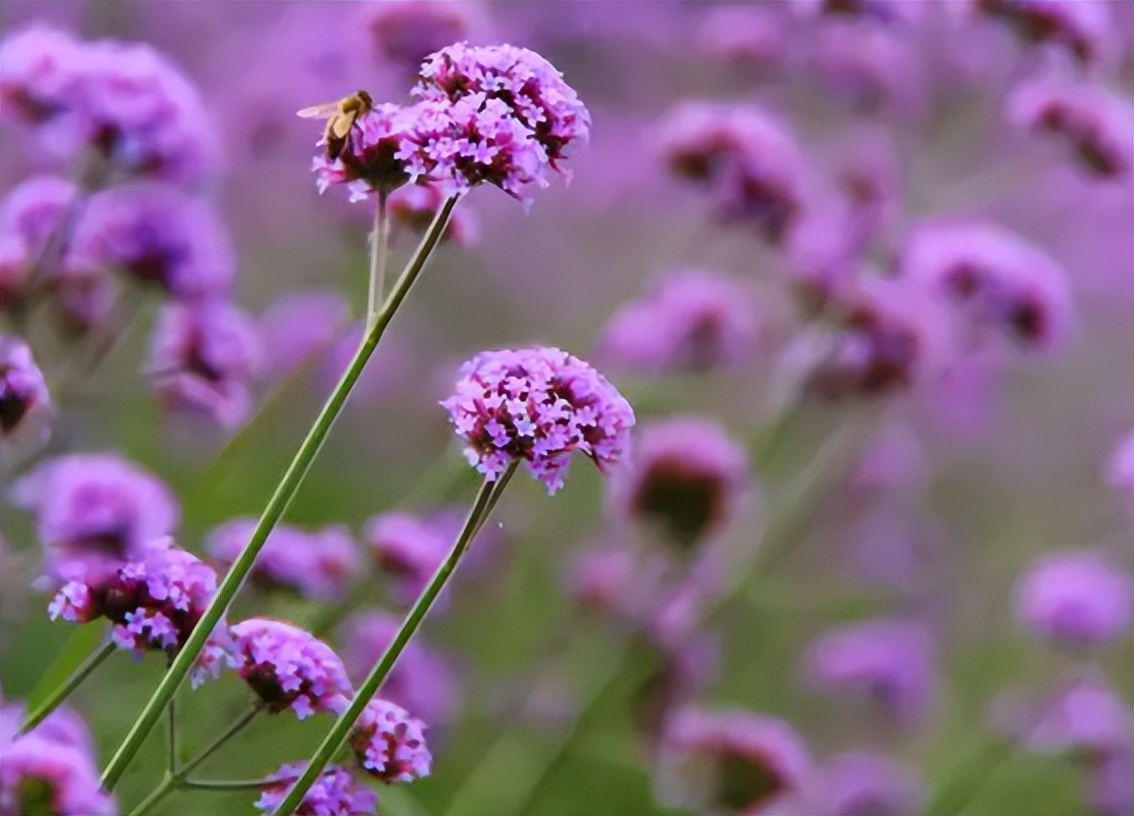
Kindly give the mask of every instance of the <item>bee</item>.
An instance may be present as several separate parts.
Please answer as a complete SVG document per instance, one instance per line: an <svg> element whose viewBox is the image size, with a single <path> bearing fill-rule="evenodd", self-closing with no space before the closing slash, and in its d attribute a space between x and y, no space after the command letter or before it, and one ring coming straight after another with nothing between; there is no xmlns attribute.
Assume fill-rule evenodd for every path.
<svg viewBox="0 0 1134 816"><path fill-rule="evenodd" d="M367 91L361 89L354 94L332 102L311 106L298 111L297 115L304 118L321 118L326 119L323 141L326 147L326 155L331 160L337 159L344 147L350 132L359 117L371 111L373 107L373 99Z"/></svg>

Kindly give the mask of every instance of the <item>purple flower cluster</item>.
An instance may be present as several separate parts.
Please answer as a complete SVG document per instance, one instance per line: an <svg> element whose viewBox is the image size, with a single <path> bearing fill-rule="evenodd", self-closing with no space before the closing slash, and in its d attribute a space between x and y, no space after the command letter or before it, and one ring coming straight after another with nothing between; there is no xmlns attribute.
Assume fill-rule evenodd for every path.
<svg viewBox="0 0 1134 816"><path fill-rule="evenodd" d="M32 294L32 276L48 249L49 241L75 203L76 187L64 179L50 175L40 175L28 178L10 190L0 206L0 313L23 306ZM49 274L37 285L66 290L69 284L74 288L79 269L66 277L58 270L47 270ZM63 290L59 295L65 306L75 295Z"/></svg>
<svg viewBox="0 0 1134 816"><path fill-rule="evenodd" d="M350 324L351 308L346 297L335 289L311 289L292 290L280 296L259 316L258 332L262 340L267 366L271 374L280 377L286 376L316 355L326 352Z"/></svg>
<svg viewBox="0 0 1134 816"><path fill-rule="evenodd" d="M396 704L376 698L367 705L351 733L350 743L364 772L386 783L406 783L429 775L432 758L425 741L425 725Z"/></svg>
<svg viewBox="0 0 1134 816"><path fill-rule="evenodd" d="M0 334L0 450L9 445L31 427L39 426L46 430L46 419L52 411L52 404L45 379L32 356L31 350L21 339Z"/></svg>
<svg viewBox="0 0 1134 816"><path fill-rule="evenodd" d="M375 793L362 784L356 781L350 771L342 767L330 765L320 776L294 812L295 816L377 816L378 799ZM263 813L273 813L283 801L292 784L305 770L306 761L283 765L267 778L267 782L279 781L278 785L266 785L261 795L254 806Z"/></svg>
<svg viewBox="0 0 1134 816"><path fill-rule="evenodd" d="M409 604L418 596L446 554L456 531L451 529L448 517L422 518L406 512L394 511L369 518L363 527L362 538L377 565L391 579L393 592L400 603Z"/></svg>
<svg viewBox="0 0 1134 816"><path fill-rule="evenodd" d="M1100 554L1090 551L1067 551L1043 556L1032 562L1017 582L1016 607L1018 616L1038 635L1069 646L1085 647L1102 645L1129 629L1132 615L1131 605L1134 592L1130 576L1113 568Z"/></svg>
<svg viewBox="0 0 1134 816"><path fill-rule="evenodd" d="M841 816L897 816L920 812L926 801L926 785L921 775L915 768L878 753L866 751L855 751L833 757L824 763L810 784L814 790L808 798L811 812Z"/></svg>
<svg viewBox="0 0 1134 816"><path fill-rule="evenodd" d="M446 196L443 188L440 184L420 183L401 187L391 193L388 202L389 211L393 220L417 232L424 232L443 203ZM441 240L450 241L457 246L466 247L475 244L478 238L478 227L475 215L466 208L459 208L454 211Z"/></svg>
<svg viewBox="0 0 1134 816"><path fill-rule="evenodd" d="M367 10L369 15L368 28L376 52L386 60L415 72L425 58L448 45L465 39L470 25L470 5L432 0L394 0L375 5Z"/></svg>
<svg viewBox="0 0 1134 816"><path fill-rule="evenodd" d="M1057 0L964 0L972 9L1004 22L1025 42L1050 45L1066 50L1082 63L1090 63L1098 58L1101 48L1111 26L1111 15L1107 3L1085 2L1061 2Z"/></svg>
<svg viewBox="0 0 1134 816"><path fill-rule="evenodd" d="M588 455L601 470L620 461L626 453L635 417L630 405L606 379L586 363L561 350L544 346L514 350L489 351L480 353L462 366L455 395L442 402L458 435L466 441L466 457L487 479L499 479L512 461L523 461L528 470L553 494L562 486L573 450Z"/></svg>

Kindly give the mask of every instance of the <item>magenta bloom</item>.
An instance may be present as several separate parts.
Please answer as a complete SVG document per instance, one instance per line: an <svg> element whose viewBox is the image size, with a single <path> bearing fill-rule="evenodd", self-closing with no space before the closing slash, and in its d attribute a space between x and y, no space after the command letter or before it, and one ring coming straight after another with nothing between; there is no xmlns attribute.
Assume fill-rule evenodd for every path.
<svg viewBox="0 0 1134 816"><path fill-rule="evenodd" d="M151 387L166 406L172 409L203 413L223 428L232 429L245 419L251 406L248 382L260 369L262 348L255 324L246 314L225 301L209 300L192 306L175 303L163 308L154 331L147 368Z"/></svg>
<svg viewBox="0 0 1134 816"><path fill-rule="evenodd" d="M288 292L275 299L259 317L259 333L262 338L269 369L277 376L287 375L315 355L328 350L350 323L351 311L348 299L337 290L312 288Z"/></svg>
<svg viewBox="0 0 1134 816"><path fill-rule="evenodd" d="M364 785L357 782L349 771L339 766L331 765L326 768L317 781L305 795L301 803L294 812L295 816L377 816L378 802L376 794ZM266 779L271 780L281 780L279 785L265 788L255 804L256 808L265 813L272 813L283 801L292 783L305 771L306 761L283 765Z"/></svg>
<svg viewBox="0 0 1134 816"><path fill-rule="evenodd" d="M701 270L683 270L664 277L642 298L623 306L607 324L599 347L616 363L636 372L656 374L678 371L700 372L735 367L749 359L755 344L758 322L750 291L723 275Z"/></svg>
<svg viewBox="0 0 1134 816"><path fill-rule="evenodd" d="M35 513L38 536L46 549L48 573L56 579L84 581L98 574L113 573L123 562L144 560L151 542L174 531L180 516L178 503L169 488L153 474L114 454L77 454L48 460L15 485L16 502Z"/></svg>
<svg viewBox="0 0 1134 816"><path fill-rule="evenodd" d="M0 334L0 449L16 438L16 436L33 425L41 423L52 411L51 400L43 374L36 365L28 346L17 337Z"/></svg>
<svg viewBox="0 0 1134 816"><path fill-rule="evenodd" d="M266 543L250 575L252 581L269 588L281 587L291 589L300 595L314 600L331 601L341 597L358 565L358 558L354 540L344 525L333 525L317 530L308 530L285 524L278 524L269 535ZM248 543L257 520L249 517L231 520L213 529L206 538L205 547L208 553L222 565L229 566Z"/></svg>
<svg viewBox="0 0 1134 816"><path fill-rule="evenodd" d="M918 769L881 754L865 751L858 751L837 755L826 762L818 772L815 782L816 792L811 803L812 812L840 816L903 816L921 811L925 803L927 792L925 783Z"/></svg>
<svg viewBox="0 0 1134 816"><path fill-rule="evenodd" d="M416 232L424 232L443 203L446 196L441 186L433 183L421 183L402 187L390 194L388 208L392 219ZM466 247L475 244L479 235L476 217L467 207L454 209L449 223L442 237L442 241L450 241L457 246Z"/></svg>
<svg viewBox="0 0 1134 816"><path fill-rule="evenodd" d="M900 109L911 107L924 98L920 56L915 41L911 41L909 33L896 28L880 26L870 22L829 22L816 31L817 46L816 63L834 94L855 110L872 111L889 105ZM919 7L918 2L897 5Z"/></svg>
<svg viewBox="0 0 1134 816"><path fill-rule="evenodd" d="M362 767L366 773L387 783L406 783L429 775L432 759L424 737L425 725L399 706L383 699L375 698L367 705L351 733L350 743Z"/></svg>
<svg viewBox="0 0 1134 816"><path fill-rule="evenodd" d="M1104 816L1123 816L1134 811L1134 776L1129 771L1134 762L1134 750L1128 745L1124 751L1108 757L1092 769L1089 781L1089 801L1094 813Z"/></svg>
<svg viewBox="0 0 1134 816"><path fill-rule="evenodd" d="M687 709L674 715L664 736L659 786L667 799L700 812L710 811L747 816L775 813L777 806L799 791L810 762L805 744L796 731L785 722L776 718L738 710L707 711Z"/></svg>
<svg viewBox="0 0 1134 816"><path fill-rule="evenodd" d="M817 691L836 694L850 694L864 696L894 719L904 722L920 719L928 713L934 692L935 648L931 634L920 624L897 619L875 619L833 628L822 635L809 647L805 662L805 672L809 683Z"/></svg>
<svg viewBox="0 0 1134 816"><path fill-rule="evenodd" d="M1129 575L1114 569L1099 554L1089 551L1067 551L1041 556L1032 562L1018 580L1016 588L1016 610L1019 617L1035 634L1063 644L1075 646L1097 646L1111 640L1127 630L1131 621L1132 583Z"/></svg>
<svg viewBox="0 0 1134 816"><path fill-rule="evenodd" d="M0 65L4 65L0 77L0 121L23 120L37 125L64 109L72 87L83 69L81 45L68 34L58 30L36 26L9 35L0 42Z"/></svg>
<svg viewBox="0 0 1134 816"><path fill-rule="evenodd" d="M76 748L90 754L94 753L94 740L86 723L75 710L64 704L52 711L30 734L58 744ZM19 727L26 719L26 707L21 702L0 706L0 745L7 745L15 735Z"/></svg>
<svg viewBox="0 0 1134 816"><path fill-rule="evenodd" d="M925 12L925 7L919 3L892 2L892 0L791 0L791 7L803 17L813 18L822 15L843 17L887 24L901 23L910 24L918 22Z"/></svg>
<svg viewBox="0 0 1134 816"><path fill-rule="evenodd" d="M394 593L400 602L410 604L419 594L447 553L456 531L452 529L447 516L425 520L409 513L396 511L375 516L367 520L362 530L362 538L379 567L392 580Z"/></svg>
<svg viewBox="0 0 1134 816"><path fill-rule="evenodd" d="M610 482L613 504L621 514L655 528L682 548L687 549L719 532L735 515L743 491L752 481L745 450L717 422L701 417L681 417L656 421L643 427L639 435L632 467L620 468Z"/></svg>
<svg viewBox="0 0 1134 816"><path fill-rule="evenodd" d="M1033 750L1045 752L1069 752L1091 764L1100 762L1111 756L1122 754L1131 744L1132 735L1131 712L1127 703L1111 689L1101 671L1091 671L1064 691L1038 722L1022 723L1020 730L1024 732L1028 746Z"/></svg>
<svg viewBox="0 0 1134 816"><path fill-rule="evenodd" d="M1002 20L1012 28L1018 37L1027 42L1041 44L1052 44L1067 50L1076 58L1085 63L1094 61L1099 54L1102 43L1108 36L1112 26L1110 10L1107 3L1093 2L1063 2L1059 0L968 0L969 4L985 14Z"/></svg>
<svg viewBox="0 0 1134 816"><path fill-rule="evenodd" d="M32 255L38 255L57 228L61 218L72 204L76 195L76 189L73 183L61 177L50 175L40 175L25 180L10 191L0 207L0 225L5 241L10 238L22 240Z"/></svg>
<svg viewBox="0 0 1134 816"><path fill-rule="evenodd" d="M89 748L55 740L41 726L31 733L12 741L6 737L0 747L0 812L6 816L23 816L27 814L50 814L54 816L111 816L119 812L114 798L102 791L95 758Z"/></svg>
<svg viewBox="0 0 1134 816"><path fill-rule="evenodd" d="M342 712L353 692L342 663L331 648L306 631L281 621L262 618L252 618L230 627L234 645L234 661L238 672L273 714L290 708L301 721L319 711Z"/></svg>
<svg viewBox="0 0 1134 816"><path fill-rule="evenodd" d="M350 201L362 200L375 191L387 193L428 173L431 168L415 156L418 146L415 140L418 111L392 104L382 104L358 118L348 136L339 156L333 160L322 154L315 158L312 165L320 194L332 185L345 184L351 192Z"/></svg>
<svg viewBox="0 0 1134 816"><path fill-rule="evenodd" d="M376 53L386 60L406 67L415 72L426 57L446 46L464 39L469 29L469 4L438 2L431 0L394 0L373 5L367 9L369 18L368 27Z"/></svg>
<svg viewBox="0 0 1134 816"><path fill-rule="evenodd" d="M708 7L700 28L699 39L705 52L715 57L747 68L780 65L787 53L787 39L783 20L774 8L735 4Z"/></svg>
<svg viewBox="0 0 1134 816"><path fill-rule="evenodd" d="M465 456L487 479L496 480L514 460L523 461L531 474L545 485L552 495L562 486L573 450L586 454L601 470L620 461L628 449L630 431L635 421L632 407L607 380L584 361L556 348L538 347L482 352L462 366L455 395L440 403L448 410L454 430L466 441Z"/></svg>

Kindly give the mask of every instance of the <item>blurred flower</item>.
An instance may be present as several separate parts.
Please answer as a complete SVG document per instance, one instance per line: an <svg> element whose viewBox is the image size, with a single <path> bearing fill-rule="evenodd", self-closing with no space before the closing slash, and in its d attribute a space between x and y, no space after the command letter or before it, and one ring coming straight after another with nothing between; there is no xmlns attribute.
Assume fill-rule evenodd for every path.
<svg viewBox="0 0 1134 816"><path fill-rule="evenodd" d="M1067 143L1084 169L1095 176L1104 179L1127 180L1134 165L1134 136L1129 125L1134 114L1128 101L1102 86L1083 83L1070 83L1064 80L1038 79L1021 84L1008 99L1008 118L1012 124L1031 131L1050 134ZM1071 7L1091 7L1091 3L1060 3L1052 5Z"/></svg>
<svg viewBox="0 0 1134 816"><path fill-rule="evenodd" d="M120 187L94 195L84 209L68 252L67 263L84 268L120 270L141 283L155 284L176 299L189 300L226 296L230 292L235 269L235 260L227 232L214 211L200 199L191 197L168 185L152 183Z"/></svg>
<svg viewBox="0 0 1134 816"><path fill-rule="evenodd" d="M921 624L899 619L873 619L832 628L815 640L808 649L805 658L805 674L810 685L817 691L825 693L863 695L894 720L906 723L921 719L928 713L934 691L935 647L930 632Z"/></svg>
<svg viewBox="0 0 1134 816"><path fill-rule="evenodd" d="M428 55L465 38L470 26L470 3L438 2L434 0L388 0L369 4L365 11L369 19L367 25L376 53L384 59L410 69L415 72Z"/></svg>
<svg viewBox="0 0 1134 816"><path fill-rule="evenodd" d="M865 751L839 754L827 761L819 770L814 781L815 793L810 803L814 813L821 813L827 816L900 816L920 812L926 802L926 787L921 775L916 769L881 754Z"/></svg>
<svg viewBox="0 0 1134 816"><path fill-rule="evenodd" d="M611 363L644 373L657 374L675 371L706 371L737 366L750 358L755 344L758 321L749 291L725 276L703 270L683 270L670 274L658 281L644 297L623 306L609 321L600 340L600 350L611 358Z"/></svg>
<svg viewBox="0 0 1134 816"><path fill-rule="evenodd" d="M1089 790L1088 795L1091 808L1101 816L1123 816L1134 811L1134 775L1129 771L1134 762L1134 751L1128 745L1125 751L1109 756L1093 768L1089 780Z"/></svg>
<svg viewBox="0 0 1134 816"><path fill-rule="evenodd" d="M110 816L119 812L114 798L101 789L97 765L88 734L80 745L68 739L59 740L59 732L45 722L28 734L14 740L6 733L0 745L0 812L6 816L23 816L33 814L49 814L53 816Z"/></svg>
<svg viewBox="0 0 1134 816"><path fill-rule="evenodd" d="M572 451L579 451L590 457L601 470L620 461L626 453L635 419L632 408L611 383L586 363L561 350L547 347L481 352L462 366L455 395L442 402L458 435L466 441L465 456L489 480L497 479L513 460L524 461L529 472L553 494L562 486Z"/></svg>
<svg viewBox="0 0 1134 816"><path fill-rule="evenodd" d="M926 224L914 230L904 249L899 263L903 275L920 282L960 307L976 328L985 327L999 331L1028 349L1049 350L1065 336L1070 317L1070 294L1065 272L1053 259L1032 243L998 225L975 222L955 224Z"/></svg>
<svg viewBox="0 0 1134 816"><path fill-rule="evenodd" d="M916 42L912 42L909 33L864 22L833 22L825 25L817 32L815 60L820 71L835 94L853 108L862 111L873 111L888 105L900 109L911 108L924 98L924 84L920 75L921 64ZM920 5L916 2L899 5Z"/></svg>
<svg viewBox="0 0 1134 816"><path fill-rule="evenodd" d="M83 69L81 45L66 32L41 26L33 26L10 34L0 42L0 65L4 65L0 77L0 121L24 120L37 124L53 116L65 107L71 89Z"/></svg>
<svg viewBox="0 0 1134 816"><path fill-rule="evenodd" d="M881 23L892 23L896 22L913 23L921 19L927 9L923 4L916 2L894 2L894 0L791 0L792 8L805 17L816 17L820 15L839 16L865 19Z"/></svg>
<svg viewBox="0 0 1134 816"><path fill-rule="evenodd" d="M1100 645L1124 632L1131 623L1132 588L1130 576L1114 569L1097 553L1089 551L1065 551L1036 558L1018 579L1015 598L1017 615L1037 635L1072 646L1091 646Z"/></svg>
<svg viewBox="0 0 1134 816"><path fill-rule="evenodd" d="M451 529L447 519L425 519L406 512L395 511L373 516L365 522L362 532L362 540L379 567L392 581L394 594L401 603L410 604L417 598L447 553L455 531Z"/></svg>
<svg viewBox="0 0 1134 816"><path fill-rule="evenodd" d="M319 711L342 712L353 691L341 661L331 648L304 630L284 622L263 618L252 618L230 627L234 645L234 663L240 675L274 714L290 708L301 721Z"/></svg>
<svg viewBox="0 0 1134 816"><path fill-rule="evenodd" d="M392 219L416 232L425 232L445 200L445 193L439 184L425 183L401 187L390 194L388 206ZM466 206L454 210L442 238L462 247L472 246L478 240L478 226L475 216Z"/></svg>
<svg viewBox="0 0 1134 816"><path fill-rule="evenodd" d="M245 419L251 407L248 382L259 370L262 357L262 348L255 324L246 314L225 301L209 300L193 305L173 303L163 307L153 334L146 372L154 391L167 407L176 410L189 410L204 413L224 428L232 429Z"/></svg>
<svg viewBox="0 0 1134 816"><path fill-rule="evenodd" d="M53 409L45 378L32 357L30 348L20 338L0 333L0 450L24 431L33 426L40 425Z"/></svg>
<svg viewBox="0 0 1134 816"><path fill-rule="evenodd" d="M888 425L868 445L851 472L847 481L847 488L861 498L859 503L866 507L874 504L875 500L889 494L918 489L927 482L930 467L924 447L914 430L910 427L899 425Z"/></svg>
<svg viewBox="0 0 1134 816"><path fill-rule="evenodd" d="M780 64L788 52L783 21L772 8L745 4L714 5L707 10L700 28L699 37L704 51L714 57L750 68L762 66L772 67Z"/></svg>
<svg viewBox="0 0 1134 816"><path fill-rule="evenodd" d="M12 189L0 205L0 311L20 302L30 294L28 287L33 270L44 256L48 243L75 202L76 190L73 184L59 177L48 175L40 175L27 179ZM59 269L46 269L41 272L48 276L58 273Z"/></svg>
<svg viewBox="0 0 1134 816"><path fill-rule="evenodd" d="M327 351L343 332L350 321L351 311L348 299L338 291L330 289L303 289L286 292L275 299L259 317L259 330L270 370L278 377L287 375L315 355Z"/></svg>
<svg viewBox="0 0 1134 816"><path fill-rule="evenodd" d="M454 674L442 654L433 650L418 636L407 645L382 688L382 696L419 716L435 728L452 722L460 701L460 687ZM343 644L343 657L349 676L360 682L377 662L399 628L400 620L385 612L374 610L354 615L343 625L340 640Z"/></svg>
<svg viewBox="0 0 1134 816"><path fill-rule="evenodd" d="M648 756L656 758L666 746L667 733L674 715L687 709L718 675L720 666L719 641L715 634L691 634L687 632L680 643L651 643L656 648L655 667L633 690L629 702L631 721L643 749Z"/></svg>
<svg viewBox="0 0 1134 816"><path fill-rule="evenodd" d="M968 5L987 16L1000 19L1009 25L1022 40L1033 43L1052 44L1065 48L1081 62L1092 62L1100 54L1100 47L1111 27L1111 15L1106 3L1094 2L1063 2L1059 0L967 0Z"/></svg>
<svg viewBox="0 0 1134 816"><path fill-rule="evenodd" d="M304 597L320 601L331 601L341 598L358 566L358 558L354 540L344 525L330 525L317 530L309 530L282 523L276 525L269 535L250 575L252 581L270 588L281 587L291 589ZM230 566L247 544L258 520L249 516L231 520L214 528L206 537L205 548L211 556L225 566Z"/></svg>
<svg viewBox="0 0 1134 816"><path fill-rule="evenodd" d="M386 783L409 782L429 775L432 759L424 737L425 725L398 705L376 697L366 706L351 733L349 741L363 769L370 775Z"/></svg>
<svg viewBox="0 0 1134 816"><path fill-rule="evenodd" d="M294 811L294 816L377 816L378 800L374 792L354 779L349 771L339 766L331 765L325 769ZM279 769L267 777L267 781L280 780L279 786L266 786L255 804L256 808L266 814L274 812L283 801L292 784L303 772L307 765L306 761L281 765Z"/></svg>
<svg viewBox="0 0 1134 816"><path fill-rule="evenodd" d="M1061 691L1053 703L1047 705L1037 721L1023 728L1027 745L1032 751L1072 753L1078 758L1097 763L1112 755L1121 754L1129 748L1132 738L1131 709L1110 687L1101 671L1095 670L1078 679L1068 688Z"/></svg>
<svg viewBox="0 0 1134 816"><path fill-rule="evenodd" d="M1128 499L1134 498L1134 432L1131 432L1115 446L1106 464L1105 476L1108 483L1123 491Z"/></svg>
<svg viewBox="0 0 1134 816"><path fill-rule="evenodd" d="M93 738L87 725L80 715L64 703L52 711L29 733L54 743L79 749L84 752L93 755L95 746ZM8 745L26 718L26 707L21 702L0 706L0 745Z"/></svg>
<svg viewBox="0 0 1134 816"><path fill-rule="evenodd" d="M112 574L123 562L144 560L149 543L173 532L179 520L180 510L175 496L159 478L124 458L111 454L75 454L48 460L15 485L14 494L17 503L35 513L38 536L46 549L46 567L51 577L63 580L84 580L99 574Z"/></svg>
<svg viewBox="0 0 1134 816"><path fill-rule="evenodd" d="M644 426L639 434L632 466L619 469L612 477L610 487L613 503L618 512L658 530L685 552L699 542L716 534L734 517L742 492L751 484L751 474L744 448L729 436L719 423L704 417L689 416L658 420Z"/></svg>
<svg viewBox="0 0 1134 816"><path fill-rule="evenodd" d="M604 617L631 618L652 598L665 565L651 563L643 564L637 553L625 546L605 546L584 551L575 557L569 568L567 582L568 593L581 609Z"/></svg>
<svg viewBox="0 0 1134 816"><path fill-rule="evenodd" d="M671 720L662 748L658 785L666 799L701 812L712 811L749 816L775 813L780 805L798 791L810 764L806 746L795 730L783 720L738 710L704 711L692 708L677 713Z"/></svg>

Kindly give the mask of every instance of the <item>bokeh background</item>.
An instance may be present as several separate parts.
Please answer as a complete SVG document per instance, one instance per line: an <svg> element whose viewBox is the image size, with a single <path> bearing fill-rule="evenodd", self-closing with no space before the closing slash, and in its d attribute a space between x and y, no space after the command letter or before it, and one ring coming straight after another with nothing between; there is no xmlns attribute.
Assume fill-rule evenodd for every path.
<svg viewBox="0 0 1134 816"><path fill-rule="evenodd" d="M1108 179L1090 172L1061 139L1012 124L1007 100L1029 78L1068 75L1128 101L1134 76L1129 3L1095 3L1109 22L1085 35L1093 52L1085 67L1059 38L1026 37L989 3L556 2L437 3L472 43L510 42L537 50L561 70L593 113L591 144L571 149L571 180L538 192L530 211L494 188L477 189L461 205L477 235L444 245L392 325L367 375L286 517L295 526L347 525L356 535L375 513L466 507L477 484L440 409L460 363L481 349L546 344L567 349L600 367L633 403L641 424L690 413L713 419L746 449L752 471L742 503L688 570L707 574L715 608L674 700L780 716L804 736L816 767L842 751L870 748L911 763L924 776L925 798L953 783L995 738L996 700L1043 697L1082 660L1097 666L1126 707L1117 729L1129 732L1134 656L1128 631L1085 657L1047 644L1016 614L1014 587L1033 558L1063 549L1100 551L1119 572L1131 570L1131 482L1111 479L1110 457L1131 428L1134 411L1134 292L1129 120L1109 123L1128 164ZM639 713L657 653L641 644L634 621L577 600L579 562L595 548L665 551L665 543L618 509L603 475L580 460L556 497L525 477L510 486L473 560L422 637L449 664L454 710L432 727L432 777L380 793L386 814L649 814L675 811ZM378 101L404 101L414 70L383 51L382 15L394 4L289 2L5 2L0 8L2 33L42 20L82 38L147 42L169 56L198 87L219 135L219 162L199 193L219 210L239 261L235 302L258 317L282 297L316 288L336 292L363 312L370 203L349 204L342 189L319 195L309 169L319 126L293 112L365 87ZM936 219L993 221L1034 243L1064 269L1070 292L1068 332L1052 349L965 347L930 374L883 393L819 397L799 387L799 348L831 331L800 307L800 282L820 263L890 276L916 226ZM263 372L247 422L233 429L161 409L142 374L160 296L148 293L116 347L60 399L45 455L114 450L161 476L182 502L178 544L200 554L208 531L231 518L259 513L346 357L323 348L297 373ZM688 99L753 106L792 133L804 160L806 220L792 239L775 245L742 220L722 223L708 191L673 174L666 149L671 110ZM734 280L758 329L736 361L704 371L637 371L602 343L611 316L673 271L706 268ZM808 645L832 627L881 616L915 621L932 633L934 652L923 711L909 720L889 716L859 694L820 694L807 679ZM4 700L27 699L75 630L47 619L34 519L8 502L0 506L4 552L0 627ZM972 814L1110 813L1091 768L1062 753L1015 747L965 805ZM160 676L163 660L115 655L73 696L106 761ZM288 715L261 719L234 741L207 772L254 778L313 749L329 722L324 715L301 725ZM239 678L228 676L180 698L184 745L199 748L247 703ZM28 126L3 123L0 191L38 172L68 172ZM326 604L252 587L241 594L234 617L271 614L309 626L327 616ZM190 793L168 798L157 813L247 812L252 793ZM157 732L117 792L130 805L152 787L166 761ZM380 569L358 567L353 601L361 608L403 609ZM873 207L868 237L835 261L825 251L847 209ZM396 270L415 242L405 225L393 235ZM856 173L880 193L867 204L845 180ZM649 580L642 566L618 583L624 593ZM641 330L667 331L666 314Z"/></svg>

